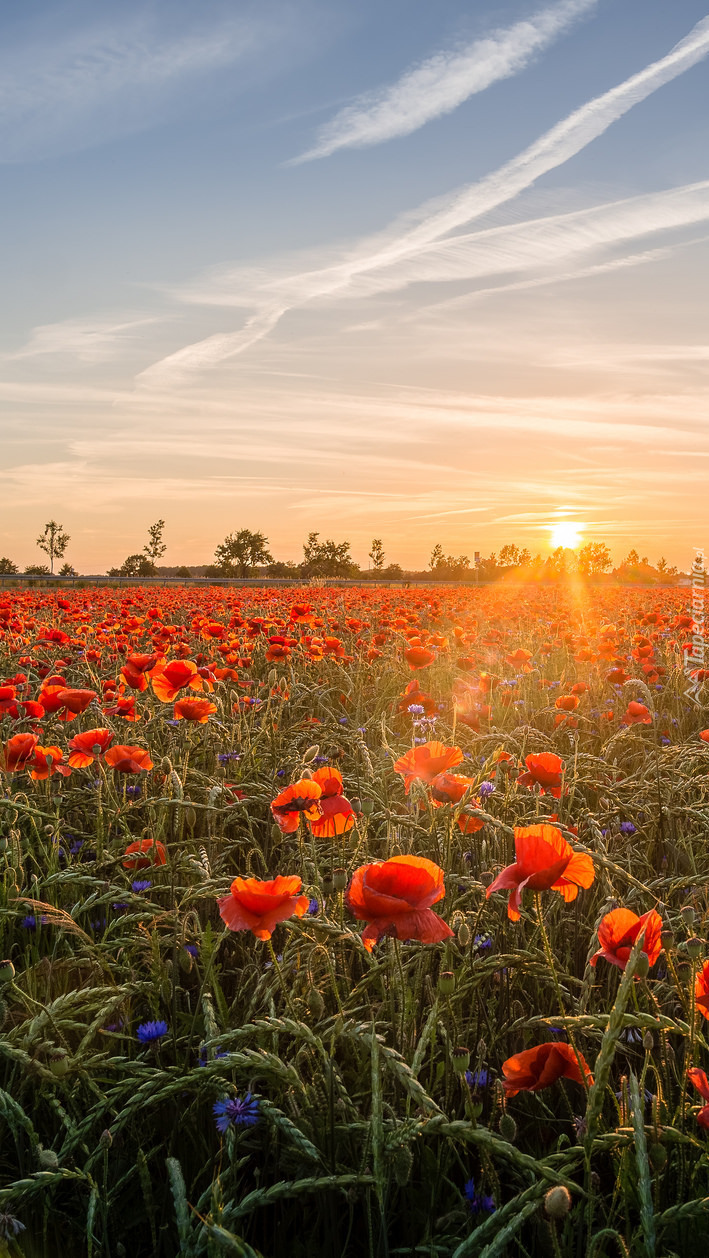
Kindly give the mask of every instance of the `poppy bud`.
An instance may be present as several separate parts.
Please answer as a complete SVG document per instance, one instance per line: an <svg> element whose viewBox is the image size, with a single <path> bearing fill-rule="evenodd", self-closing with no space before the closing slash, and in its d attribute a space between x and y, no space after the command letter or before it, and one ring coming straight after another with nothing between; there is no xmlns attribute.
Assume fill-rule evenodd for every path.
<svg viewBox="0 0 709 1258"><path fill-rule="evenodd" d="M361 801L358 797L350 798L350 803L352 807L353 811L356 815L362 815L362 805Z"/></svg>
<svg viewBox="0 0 709 1258"><path fill-rule="evenodd" d="M274 843L279 842L282 836L280 828L276 823L271 826L271 838Z"/></svg>
<svg viewBox="0 0 709 1258"><path fill-rule="evenodd" d="M100 743L96 743L92 745L91 751L94 756L99 756L103 749Z"/></svg>
<svg viewBox="0 0 709 1258"><path fill-rule="evenodd" d="M474 1100L469 1103L469 1109L472 1117L476 1119L480 1117L483 1109L483 1103L479 1100Z"/></svg>
<svg viewBox="0 0 709 1258"><path fill-rule="evenodd" d="M346 871L342 869L336 869L333 874L333 881L335 890L342 891L345 889L347 882L347 878Z"/></svg>
<svg viewBox="0 0 709 1258"><path fill-rule="evenodd" d="M49 1060L49 1069L56 1078L63 1078L68 1074L70 1067L70 1063L66 1054L63 1051L59 1050L52 1054Z"/></svg>
<svg viewBox="0 0 709 1258"><path fill-rule="evenodd" d="M643 1047L646 1052L650 1052L654 1047L654 1038L651 1031L647 1030L643 1037Z"/></svg>
<svg viewBox="0 0 709 1258"><path fill-rule="evenodd" d="M50 838L54 833L54 825L48 824L43 827L45 833Z"/></svg>
<svg viewBox="0 0 709 1258"><path fill-rule="evenodd" d="M38 1151L38 1159L41 1169L48 1171L56 1171L59 1166L59 1160L55 1151L49 1149L45 1149L40 1145Z"/></svg>
<svg viewBox="0 0 709 1258"><path fill-rule="evenodd" d="M463 1047L452 1049L452 1064L457 1073L463 1075L470 1065L470 1053L468 1049Z"/></svg>
<svg viewBox="0 0 709 1258"><path fill-rule="evenodd" d="M161 759L160 768L161 772L167 775L173 772L173 766L171 760L166 756Z"/></svg>
<svg viewBox="0 0 709 1258"><path fill-rule="evenodd" d="M362 813L365 817L369 817L373 814L375 807L374 801L370 799L365 799L362 803L361 809Z"/></svg>
<svg viewBox="0 0 709 1258"><path fill-rule="evenodd" d="M472 938L472 933L467 921L462 921L457 930L457 940L460 946L464 948L468 947Z"/></svg>
<svg viewBox="0 0 709 1258"><path fill-rule="evenodd" d="M316 986L310 987L307 998L308 1009L315 1020L319 1020L323 1015L325 1008L325 1004L322 995Z"/></svg>
<svg viewBox="0 0 709 1258"><path fill-rule="evenodd" d="M704 941L694 935L686 941L686 951L691 960L696 960L702 955L704 948Z"/></svg>
<svg viewBox="0 0 709 1258"><path fill-rule="evenodd" d="M334 877L330 874L324 874L322 880L322 890L324 896L330 896L334 891Z"/></svg>
<svg viewBox="0 0 709 1258"><path fill-rule="evenodd" d="M674 933L668 929L663 929L661 933L661 941L662 947L665 951L669 951L674 945L675 940Z"/></svg>
<svg viewBox="0 0 709 1258"><path fill-rule="evenodd" d="M504 1112L500 1118L499 1127L499 1131L501 1136L510 1143L514 1142L517 1133L517 1129L515 1121L509 1113Z"/></svg>
<svg viewBox="0 0 709 1258"><path fill-rule="evenodd" d="M649 972L650 965L648 955L642 951L637 960L635 971L635 975L640 978L646 978Z"/></svg>
<svg viewBox="0 0 709 1258"><path fill-rule="evenodd" d="M0 962L0 984L4 984L12 982L15 976L16 971L13 962L9 959L2 959Z"/></svg>
<svg viewBox="0 0 709 1258"><path fill-rule="evenodd" d="M455 990L455 975L451 972L443 972L439 975L438 988L442 995L447 996L452 995Z"/></svg>
<svg viewBox="0 0 709 1258"><path fill-rule="evenodd" d="M483 886L487 887L493 882L494 878L494 874L490 871L482 871L480 875L480 881Z"/></svg>
<svg viewBox="0 0 709 1258"><path fill-rule="evenodd" d="M113 1140L112 1132L106 1128L101 1134L99 1141L99 1148L106 1150L112 1146Z"/></svg>
<svg viewBox="0 0 709 1258"><path fill-rule="evenodd" d="M196 825L197 817L196 810L190 805L183 810L185 821L189 828L193 829Z"/></svg>
<svg viewBox="0 0 709 1258"><path fill-rule="evenodd" d="M318 743L307 748L302 757L302 762L305 764L310 764L319 753L320 749Z"/></svg>
<svg viewBox="0 0 709 1258"><path fill-rule="evenodd" d="M568 1213L571 1208L572 1203L571 1196L568 1189L563 1185L556 1185L547 1192L544 1198L544 1210L548 1217L555 1219L563 1219Z"/></svg>
<svg viewBox="0 0 709 1258"><path fill-rule="evenodd" d="M648 1157L653 1170L660 1171L665 1167L668 1157L666 1148L659 1142L652 1143L648 1150Z"/></svg>
<svg viewBox="0 0 709 1258"><path fill-rule="evenodd" d="M270 686L275 686L278 680L278 674L276 669L272 668L269 672L267 680Z"/></svg>
<svg viewBox="0 0 709 1258"><path fill-rule="evenodd" d="M693 907L688 904L681 909L681 916L685 925L689 928L693 926L695 918L695 911Z"/></svg>

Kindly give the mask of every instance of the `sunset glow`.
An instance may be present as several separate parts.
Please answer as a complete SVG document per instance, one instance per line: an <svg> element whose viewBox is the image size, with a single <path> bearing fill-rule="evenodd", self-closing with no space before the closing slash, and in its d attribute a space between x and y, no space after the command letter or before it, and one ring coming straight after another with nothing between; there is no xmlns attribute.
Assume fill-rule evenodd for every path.
<svg viewBox="0 0 709 1258"><path fill-rule="evenodd" d="M571 549L576 549L582 542L581 526L570 521L563 521L550 526L550 543L553 548L561 547Z"/></svg>

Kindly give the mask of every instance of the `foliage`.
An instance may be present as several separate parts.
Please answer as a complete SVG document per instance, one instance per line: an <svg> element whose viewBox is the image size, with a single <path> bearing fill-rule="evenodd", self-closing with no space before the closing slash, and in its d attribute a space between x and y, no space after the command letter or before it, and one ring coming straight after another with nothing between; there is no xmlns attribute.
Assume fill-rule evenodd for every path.
<svg viewBox="0 0 709 1258"><path fill-rule="evenodd" d="M301 574L306 577L351 577L359 574L359 568L350 555L350 543L346 541L337 543L330 539L319 541L319 534L311 531L303 548L304 558L301 568Z"/></svg>
<svg viewBox="0 0 709 1258"><path fill-rule="evenodd" d="M268 539L260 532L253 532L247 529L242 529L237 532L228 535L215 551L215 567L222 575L231 576L246 577L258 566L274 563L273 558L268 549Z"/></svg>
<svg viewBox="0 0 709 1258"><path fill-rule="evenodd" d="M8 575L18 573L19 570L17 565L7 557L2 557L0 560L0 574L6 574Z"/></svg>
<svg viewBox="0 0 709 1258"><path fill-rule="evenodd" d="M157 576L157 569L155 565L145 554L135 553L127 557L119 568L113 568L109 570L108 575L136 578Z"/></svg>
<svg viewBox="0 0 709 1258"><path fill-rule="evenodd" d="M143 548L144 553L154 566L165 553L167 548L162 539L165 526L165 521L162 519L150 526L148 531L149 535L148 543Z"/></svg>
<svg viewBox="0 0 709 1258"><path fill-rule="evenodd" d="M371 561L372 569L376 572L380 572L384 569L385 561L385 555L382 540L376 537L372 542L372 546L369 555Z"/></svg>
<svg viewBox="0 0 709 1258"><path fill-rule="evenodd" d="M54 573L54 560L63 558L71 537L63 531L63 526L52 519L45 526L44 531L37 539L36 545L50 557L50 572Z"/></svg>

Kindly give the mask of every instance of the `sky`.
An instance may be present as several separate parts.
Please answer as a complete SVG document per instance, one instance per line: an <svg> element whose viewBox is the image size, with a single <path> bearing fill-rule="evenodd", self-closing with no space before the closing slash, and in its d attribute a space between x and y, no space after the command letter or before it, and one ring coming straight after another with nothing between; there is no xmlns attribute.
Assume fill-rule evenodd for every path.
<svg viewBox="0 0 709 1258"><path fill-rule="evenodd" d="M26 0L0 9L0 552L22 565L43 560L34 540L52 517L72 536L66 557L79 571L102 573L145 545L149 524L165 519L166 564L210 563L217 543L237 528L263 531L276 558L299 560L307 533L351 541L353 556L366 567L373 537L382 538L387 561L422 569L437 542L451 555L490 554L507 541L546 554L560 522L576 525L582 541L606 541L618 562L631 548L688 569L696 547L709 547L708 478L709 0L494 0L161 0Z"/></svg>

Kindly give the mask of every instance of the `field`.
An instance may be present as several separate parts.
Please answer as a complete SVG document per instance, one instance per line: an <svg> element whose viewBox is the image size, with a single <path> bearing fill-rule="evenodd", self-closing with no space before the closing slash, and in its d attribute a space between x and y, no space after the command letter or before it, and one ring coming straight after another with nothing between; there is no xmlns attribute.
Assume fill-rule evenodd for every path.
<svg viewBox="0 0 709 1258"><path fill-rule="evenodd" d="M3 855L0 976L0 1250L33 1258L220 1255L483 1258L548 1254L582 1258L692 1258L705 1250L709 1185L707 882L709 871L709 687L683 670L683 651L692 641L691 592L679 590L415 589L127 589L0 591L0 843Z"/></svg>

